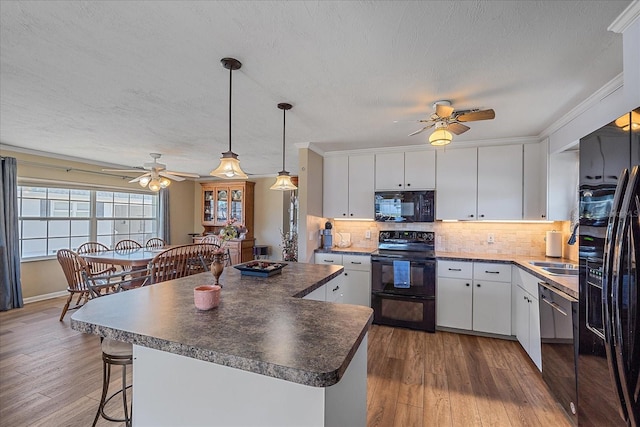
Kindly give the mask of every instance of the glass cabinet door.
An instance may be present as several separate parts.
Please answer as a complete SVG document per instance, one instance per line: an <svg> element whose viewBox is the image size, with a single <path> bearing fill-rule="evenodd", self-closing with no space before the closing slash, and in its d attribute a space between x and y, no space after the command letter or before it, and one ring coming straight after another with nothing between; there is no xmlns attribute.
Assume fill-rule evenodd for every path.
<svg viewBox="0 0 640 427"><path fill-rule="evenodd" d="M216 192L216 200L215 223L224 223L228 220L229 191L226 189L218 189Z"/></svg>
<svg viewBox="0 0 640 427"><path fill-rule="evenodd" d="M213 191L204 191L204 201L202 217L204 222L211 222L213 219Z"/></svg>
<svg viewBox="0 0 640 427"><path fill-rule="evenodd" d="M230 213L230 219L235 219L238 223L243 223L243 189L238 189L230 188L231 197L230 206L231 206Z"/></svg>

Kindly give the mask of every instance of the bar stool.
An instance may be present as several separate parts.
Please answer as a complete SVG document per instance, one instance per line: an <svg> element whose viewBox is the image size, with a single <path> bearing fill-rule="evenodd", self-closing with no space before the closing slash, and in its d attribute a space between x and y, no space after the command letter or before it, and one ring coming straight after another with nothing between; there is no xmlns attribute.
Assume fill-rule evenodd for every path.
<svg viewBox="0 0 640 427"><path fill-rule="evenodd" d="M97 421L100 416L109 421L116 422L124 422L127 427L132 427L132 410L129 410L129 406L127 401L126 390L131 388L132 384L126 385L127 366L132 366L133 361L132 344L111 339L105 338L101 343L103 366L103 385L101 401L92 426L96 426ZM122 394L123 407L124 411L124 418L115 418L105 414L104 409L111 399L119 394ZM121 366L122 376L121 388L107 397L109 387L112 365Z"/></svg>

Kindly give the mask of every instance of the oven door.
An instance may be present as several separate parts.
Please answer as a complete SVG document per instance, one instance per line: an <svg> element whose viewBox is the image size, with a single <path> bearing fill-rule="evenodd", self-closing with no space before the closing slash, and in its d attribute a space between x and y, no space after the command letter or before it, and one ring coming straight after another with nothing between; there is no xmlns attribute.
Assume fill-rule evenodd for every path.
<svg viewBox="0 0 640 427"><path fill-rule="evenodd" d="M436 266L436 259L431 259L416 261L410 261L409 276L409 283L400 287L394 284L394 258L386 259L382 258L372 258L371 264L372 268L372 293L383 293L391 295L430 298L435 298ZM395 260L403 260L396 257Z"/></svg>
<svg viewBox="0 0 640 427"><path fill-rule="evenodd" d="M435 332L435 297L428 298L405 296L383 293L385 292L373 292L371 302L374 313L374 317L373 322L377 324L410 328L430 332Z"/></svg>

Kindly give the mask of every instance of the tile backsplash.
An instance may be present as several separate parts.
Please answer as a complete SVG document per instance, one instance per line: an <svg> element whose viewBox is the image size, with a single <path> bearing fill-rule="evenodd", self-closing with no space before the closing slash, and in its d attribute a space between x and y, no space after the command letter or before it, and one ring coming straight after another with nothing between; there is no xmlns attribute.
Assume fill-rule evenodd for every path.
<svg viewBox="0 0 640 427"><path fill-rule="evenodd" d="M335 231L351 233L352 248L368 249L377 247L378 233L382 230L403 230L434 231L436 235L436 250L446 252L498 254L503 255L513 254L521 256L545 256L545 235L547 231L555 230L562 231L564 241L568 241L570 230L570 225L568 221L548 223L514 223L506 222L502 223L484 222L446 222L399 224L378 223L373 221L338 221L333 222ZM565 244L563 250L563 257L577 260L577 245L571 246ZM489 234L493 235L495 243L488 243ZM368 230L372 238L365 238Z"/></svg>

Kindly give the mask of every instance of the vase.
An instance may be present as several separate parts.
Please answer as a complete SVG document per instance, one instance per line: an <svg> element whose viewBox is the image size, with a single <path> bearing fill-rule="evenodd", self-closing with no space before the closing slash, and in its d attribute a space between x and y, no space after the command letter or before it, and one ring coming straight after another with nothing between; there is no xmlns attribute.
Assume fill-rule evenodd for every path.
<svg viewBox="0 0 640 427"><path fill-rule="evenodd" d="M223 272L224 268L224 254L214 254L213 261L210 268L212 273L215 278L215 284L223 287L219 282L219 278Z"/></svg>

